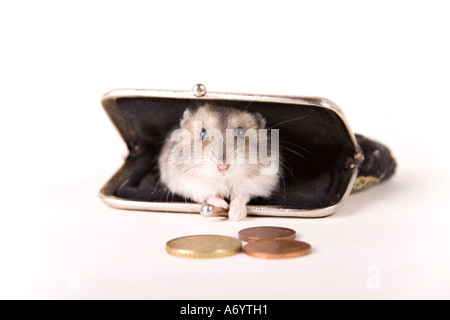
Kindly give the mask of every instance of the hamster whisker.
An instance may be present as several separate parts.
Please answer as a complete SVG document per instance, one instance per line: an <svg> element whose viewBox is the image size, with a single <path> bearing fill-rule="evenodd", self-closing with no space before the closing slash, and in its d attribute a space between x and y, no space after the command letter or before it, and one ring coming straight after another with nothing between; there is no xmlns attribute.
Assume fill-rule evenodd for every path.
<svg viewBox="0 0 450 320"><path fill-rule="evenodd" d="M280 172L278 172L279 177L280 177L283 184L283 198L285 202L286 194L286 185L285 180L282 173Z"/></svg>
<svg viewBox="0 0 450 320"><path fill-rule="evenodd" d="M305 160L307 160L309 159L305 156L287 147L282 146L280 145L279 147L292 153L300 157Z"/></svg>
<svg viewBox="0 0 450 320"><path fill-rule="evenodd" d="M167 139L167 138L163 140L154 144L156 146L170 140Z"/></svg>
<svg viewBox="0 0 450 320"><path fill-rule="evenodd" d="M247 105L243 110L244 111L248 110L246 109L255 101L250 101Z"/></svg>
<svg viewBox="0 0 450 320"><path fill-rule="evenodd" d="M161 178L160 176L157 182L153 191L154 192L155 192L161 180Z"/></svg>
<svg viewBox="0 0 450 320"><path fill-rule="evenodd" d="M292 170L292 169L289 165L287 161L283 159L282 158L280 162L279 162L283 167L283 169L284 167L287 171L296 181L296 178L293 173Z"/></svg>
<svg viewBox="0 0 450 320"><path fill-rule="evenodd" d="M184 175L189 172L189 171L194 169L198 167L203 165L202 162L201 164L197 164L187 168L179 173L180 175Z"/></svg>
<svg viewBox="0 0 450 320"><path fill-rule="evenodd" d="M312 154L312 152L304 147L301 146L297 144L291 142L285 141L281 141L279 142L280 144L284 143L292 145L297 147L310 154Z"/></svg>
<svg viewBox="0 0 450 320"><path fill-rule="evenodd" d="M294 121L302 119L308 117L308 115L303 115L305 116L302 116L291 119L286 120L278 123L268 128L269 129L271 129L282 124L288 123Z"/></svg>

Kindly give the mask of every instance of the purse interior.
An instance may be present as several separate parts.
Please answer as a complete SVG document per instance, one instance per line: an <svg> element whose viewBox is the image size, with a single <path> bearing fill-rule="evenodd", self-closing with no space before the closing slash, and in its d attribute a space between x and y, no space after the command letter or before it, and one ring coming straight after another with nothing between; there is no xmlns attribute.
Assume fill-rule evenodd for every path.
<svg viewBox="0 0 450 320"><path fill-rule="evenodd" d="M105 109L127 144L129 154L120 174L116 174L111 194L118 199L168 203L177 202L190 203L189 199L173 194L159 181L158 158L165 140L170 132L179 122L187 108L194 110L206 103L218 104L260 113L266 120L268 128L279 129L279 134L282 176L277 190L268 198L255 198L248 205L267 206L307 210L329 207L339 202L347 190L353 171L352 165L355 153L355 147L352 137L342 119L332 110L317 106L270 102L194 99L157 98L152 97L119 97L111 104L106 104Z"/></svg>

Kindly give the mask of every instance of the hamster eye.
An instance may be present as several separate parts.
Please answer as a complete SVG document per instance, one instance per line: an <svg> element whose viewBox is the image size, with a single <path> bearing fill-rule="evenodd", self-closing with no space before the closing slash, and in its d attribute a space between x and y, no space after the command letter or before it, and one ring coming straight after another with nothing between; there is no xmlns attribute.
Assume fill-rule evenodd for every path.
<svg viewBox="0 0 450 320"><path fill-rule="evenodd" d="M200 134L200 139L204 141L208 141L209 139L209 137L205 129L203 127L202 130Z"/></svg>
<svg viewBox="0 0 450 320"><path fill-rule="evenodd" d="M237 138L244 138L245 136L245 132L243 128L242 127L238 127L236 130L235 135Z"/></svg>

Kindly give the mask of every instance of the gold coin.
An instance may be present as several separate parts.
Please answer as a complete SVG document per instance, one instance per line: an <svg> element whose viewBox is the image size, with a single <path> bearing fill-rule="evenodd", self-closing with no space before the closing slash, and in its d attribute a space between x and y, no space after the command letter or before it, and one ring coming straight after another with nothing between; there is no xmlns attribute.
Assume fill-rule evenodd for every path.
<svg viewBox="0 0 450 320"><path fill-rule="evenodd" d="M266 226L261 226L257 227L253 227L244 229L240 231L238 235L240 240L248 242L251 242L259 240L270 239L274 240L277 239L295 239L296 235L296 231L291 229L282 227Z"/></svg>
<svg viewBox="0 0 450 320"><path fill-rule="evenodd" d="M166 243L166 251L170 254L177 257L198 259L205 258L215 258L228 256L236 254L241 251L242 245L238 239L232 237L217 235L195 235L191 236L187 236L174 239L171 240Z"/></svg>
<svg viewBox="0 0 450 320"><path fill-rule="evenodd" d="M244 248L244 252L249 255L260 258L271 259L289 258L302 256L307 254L311 252L311 247L308 243L300 241L294 240L289 240L279 239L277 240L261 240L249 243Z"/></svg>

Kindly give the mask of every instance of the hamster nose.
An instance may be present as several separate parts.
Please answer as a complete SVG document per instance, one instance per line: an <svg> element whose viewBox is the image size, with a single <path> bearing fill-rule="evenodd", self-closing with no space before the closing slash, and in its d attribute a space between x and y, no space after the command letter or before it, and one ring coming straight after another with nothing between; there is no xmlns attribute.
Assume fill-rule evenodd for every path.
<svg viewBox="0 0 450 320"><path fill-rule="evenodd" d="M225 171L229 169L230 165L228 164L218 164L217 167L219 171Z"/></svg>

